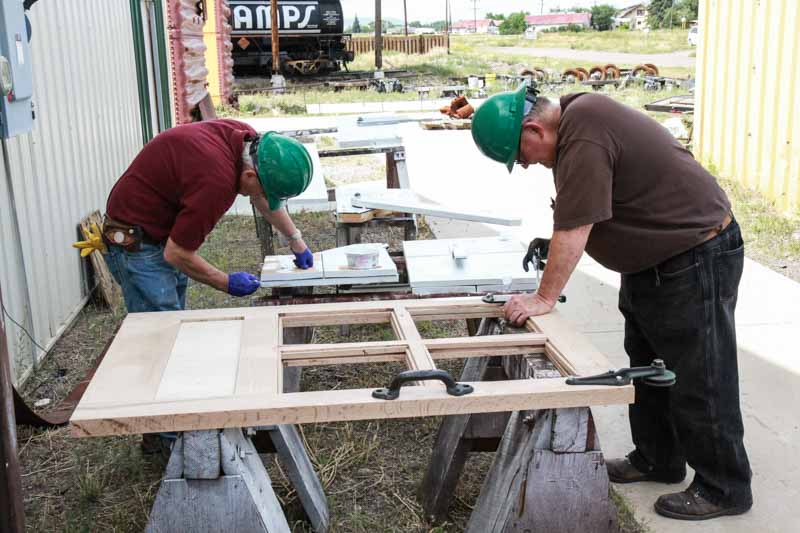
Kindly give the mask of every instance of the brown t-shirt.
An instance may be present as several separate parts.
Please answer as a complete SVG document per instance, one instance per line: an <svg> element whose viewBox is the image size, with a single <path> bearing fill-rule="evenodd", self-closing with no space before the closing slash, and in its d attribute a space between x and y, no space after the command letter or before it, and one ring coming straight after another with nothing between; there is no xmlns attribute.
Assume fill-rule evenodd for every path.
<svg viewBox="0 0 800 533"><path fill-rule="evenodd" d="M247 124L229 119L219 119L177 126L161 133L147 143L112 189L107 202L107 214L112 218L130 224L139 225L153 240L166 241L168 237L183 248L197 250L210 232L236 199L241 171L241 157L245 139L256 134L255 130Z"/></svg>
<svg viewBox="0 0 800 533"><path fill-rule="evenodd" d="M557 194L554 209L554 230L561 230L594 223L586 248L587 253L607 268L624 273L640 272L701 243L710 230L721 223L731 208L727 197L714 178L674 138L667 129L643 113L600 94L580 93L563 96L560 101L562 113L558 130L557 153L553 170Z"/></svg>

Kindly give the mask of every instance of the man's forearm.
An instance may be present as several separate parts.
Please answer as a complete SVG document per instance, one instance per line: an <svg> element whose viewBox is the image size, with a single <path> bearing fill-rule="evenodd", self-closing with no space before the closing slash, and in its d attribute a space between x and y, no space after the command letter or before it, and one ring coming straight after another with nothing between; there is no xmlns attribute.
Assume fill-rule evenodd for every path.
<svg viewBox="0 0 800 533"><path fill-rule="evenodd" d="M228 275L215 267L209 263L195 252L181 247L169 238L164 253L165 260L173 266L181 271L194 280L213 287L226 293L228 289Z"/></svg>
<svg viewBox="0 0 800 533"><path fill-rule="evenodd" d="M297 228L288 213L285 207L275 211L270 211L266 205L266 199L261 203L253 202L254 206L259 210L266 220L270 224L277 229L280 233L288 238L297 232ZM290 247L294 252L301 253L306 247L306 243L301 239L290 241Z"/></svg>
<svg viewBox="0 0 800 533"><path fill-rule="evenodd" d="M295 233L297 229L294 223L285 208L282 208L276 211L261 211L266 220L282 234L288 237Z"/></svg>
<svg viewBox="0 0 800 533"><path fill-rule="evenodd" d="M560 230L554 231L550 244L546 268L543 274L537 294L550 305L554 306L582 255L592 228L591 224L567 230Z"/></svg>

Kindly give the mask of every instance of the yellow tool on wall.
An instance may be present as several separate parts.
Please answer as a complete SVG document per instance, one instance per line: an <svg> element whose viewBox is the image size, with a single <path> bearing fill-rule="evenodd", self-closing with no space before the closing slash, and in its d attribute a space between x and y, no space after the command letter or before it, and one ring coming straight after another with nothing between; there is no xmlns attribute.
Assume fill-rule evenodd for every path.
<svg viewBox="0 0 800 533"><path fill-rule="evenodd" d="M103 253L107 253L107 248L103 240L102 232L97 223L92 223L89 228L82 227L82 232L86 240L76 242L72 244L73 247L81 250L80 255L85 258L95 251Z"/></svg>

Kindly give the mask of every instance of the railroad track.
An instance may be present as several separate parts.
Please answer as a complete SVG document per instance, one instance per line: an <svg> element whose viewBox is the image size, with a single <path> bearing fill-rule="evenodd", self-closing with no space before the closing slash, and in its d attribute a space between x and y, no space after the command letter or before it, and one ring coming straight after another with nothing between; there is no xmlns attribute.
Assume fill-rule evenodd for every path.
<svg viewBox="0 0 800 533"><path fill-rule="evenodd" d="M373 71L353 71L349 72L337 72L322 76L308 76L300 78L291 78L285 88L278 89L271 87L269 76L241 76L236 78L233 90L234 95L259 93L263 92L280 91L289 92L314 88L333 88L333 89L350 87L357 88L366 87L375 80ZM384 70L384 79L404 79L419 76L415 73L407 70Z"/></svg>

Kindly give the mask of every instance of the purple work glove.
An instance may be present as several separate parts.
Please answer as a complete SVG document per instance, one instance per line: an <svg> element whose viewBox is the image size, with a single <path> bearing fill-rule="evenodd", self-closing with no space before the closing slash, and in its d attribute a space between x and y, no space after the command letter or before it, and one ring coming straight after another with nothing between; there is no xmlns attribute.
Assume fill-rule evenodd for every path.
<svg viewBox="0 0 800 533"><path fill-rule="evenodd" d="M228 289L228 294L239 297L250 295L255 292L260 286L260 280L255 276L246 272L236 272L229 274Z"/></svg>
<svg viewBox="0 0 800 533"><path fill-rule="evenodd" d="M296 258L294 262L297 267L301 269L308 269L313 267L314 261L312 252L307 248L301 253L293 252Z"/></svg>

